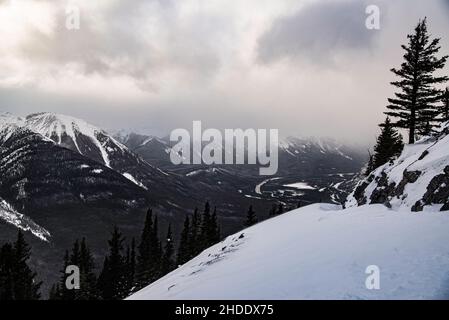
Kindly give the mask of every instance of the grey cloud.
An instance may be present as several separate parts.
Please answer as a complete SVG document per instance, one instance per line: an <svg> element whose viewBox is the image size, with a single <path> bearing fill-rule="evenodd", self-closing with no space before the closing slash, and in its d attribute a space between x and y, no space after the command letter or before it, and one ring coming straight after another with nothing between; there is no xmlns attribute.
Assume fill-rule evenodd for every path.
<svg viewBox="0 0 449 320"><path fill-rule="evenodd" d="M107 76L124 75L135 79L137 84L142 88L154 88L154 84L161 73L174 70L201 78L213 76L220 66L219 49L207 44L212 43L211 39L220 37L221 28L220 21L212 21L206 30L202 33L197 33L198 25L194 18L181 26L178 20L176 5L172 1L150 0L135 0L131 2L123 1L112 5L102 12L102 17L107 26L106 31L96 27L96 17L88 14L81 9L81 30L68 30L65 26L65 7L60 5L56 31L51 34L45 34L35 29L21 49L21 53L30 61L37 64L43 62L50 65L49 72L59 72L66 64L75 63L81 67L81 71L86 74L97 73ZM149 25L147 20L152 13L153 8L158 8L158 22L157 29L161 31L162 35L148 35L145 26ZM170 39L163 38L164 31Z"/></svg>
<svg viewBox="0 0 449 320"><path fill-rule="evenodd" d="M292 15L278 18L269 30L258 39L258 60L262 63L270 63L285 58L295 59L299 57L320 63L332 61L333 54L341 50L362 49L371 46L374 38L379 31L368 30L365 26L366 15L365 10L369 3L357 0L343 1L333 1L328 0L309 4Z"/></svg>

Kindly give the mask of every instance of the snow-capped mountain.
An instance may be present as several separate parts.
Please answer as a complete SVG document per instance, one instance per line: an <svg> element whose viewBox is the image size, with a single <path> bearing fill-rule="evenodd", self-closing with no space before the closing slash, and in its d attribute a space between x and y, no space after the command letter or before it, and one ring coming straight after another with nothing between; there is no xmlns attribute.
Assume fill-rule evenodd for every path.
<svg viewBox="0 0 449 320"><path fill-rule="evenodd" d="M49 113L39 113L27 116L25 120L26 126L33 131L39 133L60 145L77 152L90 158L98 161L111 168L111 158L117 153L125 153L125 147L102 130L82 120L64 115Z"/></svg>
<svg viewBox="0 0 449 320"><path fill-rule="evenodd" d="M90 124L83 120L64 115L49 113L40 113L27 116L25 120L26 127L35 132L37 132L50 139L59 145L68 148L121 173L121 174L132 182L146 190L150 189L154 183L158 183L158 178L163 179L168 175L159 169L153 167L139 157L134 153L103 130Z"/></svg>
<svg viewBox="0 0 449 320"><path fill-rule="evenodd" d="M449 210L449 123L445 123L436 135L429 137L425 137L411 145L406 145L402 153L397 159L378 168L365 179L359 183L352 194L348 197L347 206L381 203L394 209L405 207L409 208L413 211L422 211L432 207L433 211L435 206L442 210Z"/></svg>
<svg viewBox="0 0 449 320"><path fill-rule="evenodd" d="M87 237L93 248L94 254L101 254L113 225L119 226L134 236L140 232L144 215L150 204L157 213L164 213L160 220L166 225L168 221L174 225L182 223L181 210L175 204L182 203L189 208L202 203L191 193L187 194L188 187L174 175L169 175L147 163L119 144L107 149L115 141L90 126L82 126L79 121L69 121L73 129L67 129L68 123L57 120L53 117L38 117L44 122L38 122L35 115L24 119L7 114L2 114L0 121L0 241L11 241L17 234L17 228L26 231L25 235L33 246L34 257L42 262L38 264L37 270L47 285L56 279L58 273L60 259L64 252L76 238ZM98 142L108 155L109 168L103 160ZM95 136L87 134L97 132ZM44 127L44 123L48 126L48 130ZM93 141L96 136L99 140Z"/></svg>

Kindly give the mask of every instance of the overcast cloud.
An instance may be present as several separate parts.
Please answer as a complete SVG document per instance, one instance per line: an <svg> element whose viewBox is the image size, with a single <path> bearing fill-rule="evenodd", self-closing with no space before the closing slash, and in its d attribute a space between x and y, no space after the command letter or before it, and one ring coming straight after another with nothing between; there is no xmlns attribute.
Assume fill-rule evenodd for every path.
<svg viewBox="0 0 449 320"><path fill-rule="evenodd" d="M392 1L336 0L111 0L73 0L68 2L44 0L2 0L0 7L0 110L23 115L34 112L45 111L64 113L83 118L102 127L114 129L127 128L142 132L162 135L177 127L191 127L192 120L202 120L207 127L228 128L244 127L259 128L279 128L283 134L328 136L365 143L372 142L387 99L393 92L389 84L393 77L388 69L401 63L402 52L400 47L420 17L428 16L431 34L442 37L443 52L449 53L449 0L396 0ZM381 10L381 30L365 29L365 9L368 4L377 4ZM68 30L65 26L67 4L78 6L81 11L81 30Z"/></svg>

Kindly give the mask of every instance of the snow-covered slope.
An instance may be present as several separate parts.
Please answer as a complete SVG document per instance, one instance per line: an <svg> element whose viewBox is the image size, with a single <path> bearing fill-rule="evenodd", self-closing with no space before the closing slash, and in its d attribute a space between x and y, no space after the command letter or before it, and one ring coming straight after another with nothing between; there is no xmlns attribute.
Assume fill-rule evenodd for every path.
<svg viewBox="0 0 449 320"><path fill-rule="evenodd" d="M369 205L342 210L338 206L315 204L282 215L259 224L228 237L222 242L208 249L192 260L158 281L133 295L130 299L409 299L449 298L449 215L438 212L428 212L418 215L406 211L393 211L382 205ZM380 290L369 290L366 286L366 267L376 265L380 272Z"/></svg>
<svg viewBox="0 0 449 320"><path fill-rule="evenodd" d="M436 205L442 211L449 210L449 123L445 123L441 128L439 133L432 137L426 137L411 145L406 145L402 153L397 159L378 168L368 176L365 180L360 182L352 194L348 197L347 206L354 206L366 204L382 203L394 209L405 207L410 208L414 211L421 211L432 205Z"/></svg>
<svg viewBox="0 0 449 320"><path fill-rule="evenodd" d="M40 239L44 241L48 241L51 235L47 230L37 224L28 217L24 215L19 213L15 210L4 200L0 198L0 220L13 225L18 228L24 231L29 231L35 236Z"/></svg>
<svg viewBox="0 0 449 320"><path fill-rule="evenodd" d="M68 148L104 165L120 173L127 179L145 190L148 190L162 180L167 174L159 169L152 166L142 159L136 154L132 152L125 146L103 130L80 119L64 115L51 113L39 113L27 116L25 120L25 124L27 128L44 136L50 139L59 145Z"/></svg>
<svg viewBox="0 0 449 320"><path fill-rule="evenodd" d="M80 119L60 114L47 113L31 114L26 117L26 126L33 131L37 132L59 144L88 157L99 161L108 167L111 167L111 154L119 152L123 153L126 148L121 144L102 130Z"/></svg>
<svg viewBox="0 0 449 320"><path fill-rule="evenodd" d="M24 123L23 119L15 116L9 113L1 113L0 111L0 142L8 140L12 133L19 128L23 127Z"/></svg>

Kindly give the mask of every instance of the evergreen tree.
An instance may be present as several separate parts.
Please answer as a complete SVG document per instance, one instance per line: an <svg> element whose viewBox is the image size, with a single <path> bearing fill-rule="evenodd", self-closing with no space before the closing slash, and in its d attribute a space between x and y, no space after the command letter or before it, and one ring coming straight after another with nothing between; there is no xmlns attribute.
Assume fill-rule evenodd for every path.
<svg viewBox="0 0 449 320"><path fill-rule="evenodd" d="M77 240L74 243L70 254L66 250L63 260L63 267L61 271L61 277L59 283L55 284L52 286L49 294L50 300L95 300L99 299L99 293L97 289L97 279L94 272L95 266L93 257L84 237L81 241ZM80 283L80 289L67 289L66 281L69 274L66 274L66 270L68 265L73 265L79 267Z"/></svg>
<svg viewBox="0 0 449 320"><path fill-rule="evenodd" d="M191 234L190 225L190 221L188 216L186 216L186 218L184 222L184 226L181 233L179 246L178 249L176 261L176 265L178 266L182 265L187 262L190 258L193 251L191 248L190 240Z"/></svg>
<svg viewBox="0 0 449 320"><path fill-rule="evenodd" d="M185 261L186 262L190 260L192 258L196 256L202 251L201 232L201 227L202 223L201 218L199 214L198 208L195 208L194 212L192 216L190 231L188 242L188 255Z"/></svg>
<svg viewBox="0 0 449 320"><path fill-rule="evenodd" d="M211 217L210 222L210 228L209 243L208 247L214 245L220 241L220 231L218 222L217 209L218 208L214 207L214 211Z"/></svg>
<svg viewBox="0 0 449 320"><path fill-rule="evenodd" d="M284 213L284 207L282 203L279 203L277 208L276 213L278 215L280 215Z"/></svg>
<svg viewBox="0 0 449 320"><path fill-rule="evenodd" d="M161 276L163 276L169 273L170 272L174 269L173 257L174 251L172 234L171 227L169 224L166 240L162 258L161 263Z"/></svg>
<svg viewBox="0 0 449 320"><path fill-rule="evenodd" d="M50 299L53 300L73 300L73 296L71 291L67 289L66 284L66 269L69 264L70 256L69 257L69 252L70 251L66 250L63 259L63 265L61 270L60 271L61 275L60 278L59 283L53 285L52 289L50 293Z"/></svg>
<svg viewBox="0 0 449 320"><path fill-rule="evenodd" d="M211 226L211 222L210 205L208 201L205 204L205 206L202 217L201 224L201 234L200 239L201 251L209 247L211 232L212 234Z"/></svg>
<svg viewBox="0 0 449 320"><path fill-rule="evenodd" d="M251 204L248 210L246 220L244 225L245 227L249 227L257 223L258 221L256 214L253 209L253 207Z"/></svg>
<svg viewBox="0 0 449 320"><path fill-rule="evenodd" d="M440 108L439 107L440 117L440 121L444 122L449 121L449 87L447 87L444 91L442 98L442 104Z"/></svg>
<svg viewBox="0 0 449 320"><path fill-rule="evenodd" d="M10 243L6 243L1 247L0 252L0 301L10 300L14 300L14 281L13 277L14 273L14 251L13 247Z"/></svg>
<svg viewBox="0 0 449 320"><path fill-rule="evenodd" d="M80 289L75 292L77 300L95 300L99 298L99 294L97 290L97 278L94 271L95 267L94 259L91 253L90 249L87 244L84 237L81 241L79 252L79 264L78 264L80 271ZM76 264L72 262L71 264Z"/></svg>
<svg viewBox="0 0 449 320"><path fill-rule="evenodd" d="M269 212L269 217L274 217L276 215L277 211L277 206L274 204L273 204Z"/></svg>
<svg viewBox="0 0 449 320"><path fill-rule="evenodd" d="M150 269L151 261L151 256L150 256L152 244L151 242L151 238L153 231L153 222L152 211L150 208L147 213L144 226L141 237L140 243L138 247L137 270L137 284L139 289L145 286L150 283L151 279Z"/></svg>
<svg viewBox="0 0 449 320"><path fill-rule="evenodd" d="M37 274L31 270L27 263L30 258L30 253L31 251L29 246L26 242L23 233L19 230L17 239L14 245L14 258L13 262L14 268L13 272L14 294L14 300L37 300L40 298L39 289L42 283L35 280Z"/></svg>
<svg viewBox="0 0 449 320"><path fill-rule="evenodd" d="M374 162L374 156L368 149L368 157L369 159L366 167L364 173L365 176L367 176L375 169Z"/></svg>
<svg viewBox="0 0 449 320"><path fill-rule="evenodd" d="M374 148L373 161L371 165L373 170L381 166L400 154L402 152L403 146L402 136L395 130L391 124L390 119L387 117L384 123L380 124L381 130L381 134L378 136L376 144Z"/></svg>
<svg viewBox="0 0 449 320"><path fill-rule="evenodd" d="M441 91L434 86L446 82L449 78L444 76L434 76L435 71L443 68L448 57L437 58L436 55L440 48L439 44L440 38L430 39L427 29L427 19L418 22L414 34L408 35L408 45L401 45L405 52L404 57L404 61L399 69L394 68L390 70L401 79L390 83L401 90L395 93L395 98L388 99L389 103L386 107L390 110L384 113L399 120L392 124L395 127L408 129L409 135L409 143L415 143L415 134L425 131L428 121L430 126L432 126L432 122L438 113L436 104L440 101Z"/></svg>
<svg viewBox="0 0 449 320"><path fill-rule="evenodd" d="M128 244L126 258L126 284L127 292L130 294L134 292L134 289L136 285L136 250L135 239L133 238L131 242L131 248Z"/></svg>
<svg viewBox="0 0 449 320"><path fill-rule="evenodd" d="M152 210L150 208L147 213L144 228L142 232L140 243L138 247L137 268L137 288L142 288L159 278L159 276L161 257L161 245L158 236L158 222L157 217L153 218Z"/></svg>
<svg viewBox="0 0 449 320"><path fill-rule="evenodd" d="M39 289L42 283L35 281L36 273L31 270L27 263L30 258L31 252L29 245L26 242L23 233L19 230L17 239L13 244L7 243L2 246L0 250L0 300L37 300L40 298Z"/></svg>
<svg viewBox="0 0 449 320"><path fill-rule="evenodd" d="M111 238L108 242L109 246L109 253L105 259L103 269L101 272L98 285L102 298L106 300L120 300L126 297L128 292L126 290L126 272L125 257L122 255L124 238L117 227L114 227Z"/></svg>

